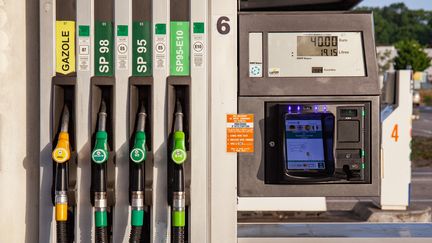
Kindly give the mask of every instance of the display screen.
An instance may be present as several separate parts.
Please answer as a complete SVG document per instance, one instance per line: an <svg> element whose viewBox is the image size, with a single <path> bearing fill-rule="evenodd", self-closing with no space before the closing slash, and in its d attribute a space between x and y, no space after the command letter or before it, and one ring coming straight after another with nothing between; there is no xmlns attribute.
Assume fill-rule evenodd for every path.
<svg viewBox="0 0 432 243"><path fill-rule="evenodd" d="M307 36L297 36L297 56L338 56L338 36L324 35L311 35Z"/></svg>
<svg viewBox="0 0 432 243"><path fill-rule="evenodd" d="M287 168L290 170L325 170L325 162L323 136L322 120L305 120L285 119L285 134L286 158Z"/></svg>
<svg viewBox="0 0 432 243"><path fill-rule="evenodd" d="M340 112L341 117L347 118L348 117L357 117L357 109L341 109Z"/></svg>

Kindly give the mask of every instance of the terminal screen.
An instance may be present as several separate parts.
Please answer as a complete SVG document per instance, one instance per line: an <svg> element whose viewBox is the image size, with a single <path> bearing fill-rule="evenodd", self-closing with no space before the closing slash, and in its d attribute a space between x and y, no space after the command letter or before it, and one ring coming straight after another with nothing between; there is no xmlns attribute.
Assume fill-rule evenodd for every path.
<svg viewBox="0 0 432 243"><path fill-rule="evenodd" d="M325 170L325 161L323 137L322 120L305 120L285 119L285 139L286 161L288 170Z"/></svg>

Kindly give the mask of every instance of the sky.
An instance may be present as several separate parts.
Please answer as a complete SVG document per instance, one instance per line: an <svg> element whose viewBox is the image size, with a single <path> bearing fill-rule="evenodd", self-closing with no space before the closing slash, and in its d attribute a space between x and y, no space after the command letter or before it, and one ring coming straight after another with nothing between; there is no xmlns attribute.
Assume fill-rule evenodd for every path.
<svg viewBox="0 0 432 243"><path fill-rule="evenodd" d="M403 2L411 9L419 9L432 10L432 0L362 0L364 1L357 6L379 7L386 6L387 6L393 3Z"/></svg>

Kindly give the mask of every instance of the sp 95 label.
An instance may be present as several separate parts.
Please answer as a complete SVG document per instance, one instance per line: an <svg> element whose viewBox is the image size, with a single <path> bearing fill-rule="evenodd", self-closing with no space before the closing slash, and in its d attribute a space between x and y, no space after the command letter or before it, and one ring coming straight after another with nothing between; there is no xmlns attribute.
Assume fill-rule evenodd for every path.
<svg viewBox="0 0 432 243"><path fill-rule="evenodd" d="M139 21L133 23L133 31L132 35L133 41L133 76L152 76L152 54L151 31L151 25L149 21Z"/></svg>
<svg viewBox="0 0 432 243"><path fill-rule="evenodd" d="M95 76L113 76L113 26L112 22L108 22L97 21L95 24Z"/></svg>
<svg viewBox="0 0 432 243"><path fill-rule="evenodd" d="M65 75L75 72L75 21L56 21L56 72Z"/></svg>
<svg viewBox="0 0 432 243"><path fill-rule="evenodd" d="M171 22L170 43L170 74L173 76L188 76L190 72L190 26L189 22L185 21L179 22Z"/></svg>

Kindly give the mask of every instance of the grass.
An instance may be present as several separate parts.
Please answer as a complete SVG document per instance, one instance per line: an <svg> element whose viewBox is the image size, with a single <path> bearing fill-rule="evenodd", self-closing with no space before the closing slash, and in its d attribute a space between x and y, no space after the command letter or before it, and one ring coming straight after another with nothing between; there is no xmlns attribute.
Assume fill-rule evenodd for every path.
<svg viewBox="0 0 432 243"><path fill-rule="evenodd" d="M432 138L420 137L413 137L412 142L412 167L416 168L427 167L432 167Z"/></svg>

